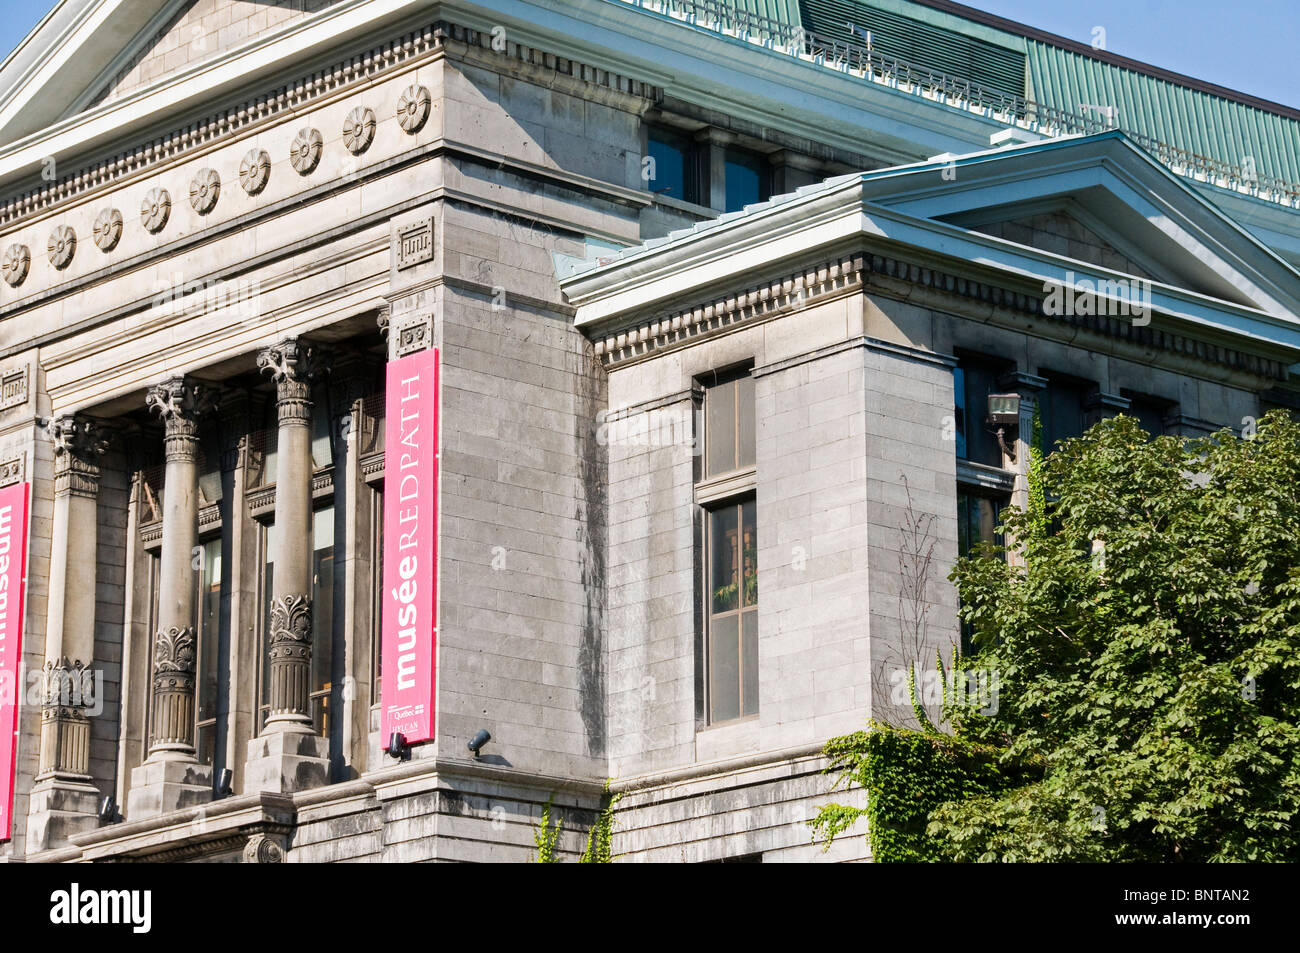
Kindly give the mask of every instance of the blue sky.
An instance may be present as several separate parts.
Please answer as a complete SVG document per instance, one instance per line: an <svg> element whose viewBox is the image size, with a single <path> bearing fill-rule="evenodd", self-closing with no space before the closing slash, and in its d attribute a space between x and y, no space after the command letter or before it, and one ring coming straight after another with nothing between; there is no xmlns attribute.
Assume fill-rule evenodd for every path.
<svg viewBox="0 0 1300 953"><path fill-rule="evenodd" d="M1237 0L1236 4L1215 0L1088 0L1076 3L1057 0L968 0L968 5L1085 43L1091 43L1094 27L1104 27L1107 50L1287 105L1300 107L1300 73L1296 67L1300 37L1300 0ZM49 0L0 0L0 49L5 57L55 4Z"/></svg>

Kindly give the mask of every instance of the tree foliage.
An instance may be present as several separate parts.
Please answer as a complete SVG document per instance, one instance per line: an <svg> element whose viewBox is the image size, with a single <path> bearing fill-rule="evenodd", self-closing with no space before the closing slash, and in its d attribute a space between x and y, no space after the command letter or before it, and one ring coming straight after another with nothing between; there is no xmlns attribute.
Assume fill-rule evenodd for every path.
<svg viewBox="0 0 1300 953"><path fill-rule="evenodd" d="M1229 431L1194 441L1164 435L1151 441L1131 417L1104 421L1042 462L1043 514L1007 508L1002 528L1022 558L1009 560L993 546L958 564L950 577L959 585L964 615L974 626L976 655L965 663L997 677L998 701L992 713L950 706L951 748L928 742L941 759L986 752L1006 784L967 780L928 809L927 843L909 848L918 859L1053 861L1268 861L1300 858L1300 650L1300 427L1278 411L1263 418L1253 439L1238 439ZM864 743L864 756L840 763L868 787L869 818L884 814L891 784L870 772L937 771L896 758L902 769L871 760L898 741Z"/></svg>

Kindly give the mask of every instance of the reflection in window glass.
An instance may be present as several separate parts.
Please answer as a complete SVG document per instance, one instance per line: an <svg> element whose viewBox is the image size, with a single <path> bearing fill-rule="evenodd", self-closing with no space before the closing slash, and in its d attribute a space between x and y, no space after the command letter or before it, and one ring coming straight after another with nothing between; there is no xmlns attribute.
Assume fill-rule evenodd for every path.
<svg viewBox="0 0 1300 953"><path fill-rule="evenodd" d="M700 199L698 184L696 150L694 142L687 136L661 129L650 129L647 136L648 155L652 162L646 167L648 191L680 200L699 204Z"/></svg>
<svg viewBox="0 0 1300 953"><path fill-rule="evenodd" d="M711 477L755 465L755 427L754 380L746 371L736 376L706 387L704 404L705 426L705 477Z"/></svg>
<svg viewBox="0 0 1300 953"><path fill-rule="evenodd" d="M725 151L725 188L727 212L740 211L747 205L763 201L770 197L769 165L765 157L741 150L729 149Z"/></svg>
<svg viewBox="0 0 1300 953"><path fill-rule="evenodd" d="M195 571L195 604L198 659L196 705L196 745L198 758L201 764L212 765L214 760L219 697L219 663L222 568L222 547L220 537L201 544L201 560Z"/></svg>
<svg viewBox="0 0 1300 953"><path fill-rule="evenodd" d="M328 737L330 722L329 702L332 689L333 643L334 509L331 504L313 512L312 660L309 687L312 719L317 732ZM269 714L270 698L270 668L269 663L270 611L274 586L274 566L273 562L275 529L273 522L265 528L266 564L264 574L263 630L266 634L262 657L261 706L263 725Z"/></svg>
<svg viewBox="0 0 1300 953"><path fill-rule="evenodd" d="M758 714L758 638L757 615L758 589L756 502L751 501L723 506L708 512L709 555L707 577L709 584L709 632L708 647L709 721L716 723Z"/></svg>

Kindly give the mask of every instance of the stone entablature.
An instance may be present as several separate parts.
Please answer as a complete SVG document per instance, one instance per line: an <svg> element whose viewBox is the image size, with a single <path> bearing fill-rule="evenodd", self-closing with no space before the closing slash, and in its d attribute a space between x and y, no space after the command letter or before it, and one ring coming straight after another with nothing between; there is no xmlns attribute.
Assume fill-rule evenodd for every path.
<svg viewBox="0 0 1300 953"><path fill-rule="evenodd" d="M611 369L668 349L691 346L700 340L751 324L772 319L858 291L915 301L917 286L934 291L933 307L944 307L959 315L967 312L974 301L986 315L991 307L1016 316L1029 316L1042 320L1044 336L1052 337L1081 330L1140 349L1193 358L1265 380L1286 381L1288 364L1239 349L1230 348L1150 326L1135 326L1132 321L1101 315L1047 315L1043 297L1001 285L983 282L887 256L864 253L831 259L724 297L701 301L612 334L596 335L594 350L605 366Z"/></svg>
<svg viewBox="0 0 1300 953"><path fill-rule="evenodd" d="M411 82L412 72L442 54L449 38L459 45L492 49L493 36L441 21L218 114L0 206L0 229L44 218L58 206L82 196L96 196L96 209L87 220L80 204L64 207L54 228L95 235L101 251L112 251L133 223L114 231L98 218L106 204L112 209L141 207L146 192L112 192L112 182L167 177L170 211L175 218L174 195L200 195L194 201L197 215L206 216L225 202L211 182L240 181L248 195L256 195L283 162L313 183L323 154L335 147L352 161L347 170L355 175L357 157L370 152L371 142L384 139L384 126L393 121L405 135L394 138L387 155L367 155L367 160L380 161L442 129L431 122L433 93L425 81ZM652 101L663 95L656 87L512 42L493 56L505 55L529 67L609 89L632 100ZM52 242L54 231L8 230L0 242L8 254L5 281L27 294L58 282L29 276L30 248ZM70 268L68 278L103 264L72 248L59 268ZM246 151L247 139L256 132L261 140L276 141L277 149L268 153L269 168ZM168 238L168 213L141 210L141 225ZM304 129L300 120L317 114L311 108L330 117ZM227 154L233 141L246 145L233 162ZM219 222L221 216L213 215L210 223L189 222L175 227L186 229ZM287 138L278 127L268 138L268 126L293 125ZM319 169L323 177L337 177L328 161ZM343 109L332 108L352 92ZM121 252L137 250L128 240ZM247 206L231 209L236 214L247 212Z"/></svg>

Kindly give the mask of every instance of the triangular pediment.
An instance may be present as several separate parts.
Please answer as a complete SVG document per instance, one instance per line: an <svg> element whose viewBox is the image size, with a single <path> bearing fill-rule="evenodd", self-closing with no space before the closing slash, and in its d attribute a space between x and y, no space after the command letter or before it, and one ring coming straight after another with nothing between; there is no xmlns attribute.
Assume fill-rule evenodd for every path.
<svg viewBox="0 0 1300 953"><path fill-rule="evenodd" d="M1090 136L1064 137L883 170L864 175L864 197L874 205L963 228L1075 262L1170 285L1197 294L1275 314L1300 315L1300 276L1292 266L1117 131Z"/></svg>
<svg viewBox="0 0 1300 953"><path fill-rule="evenodd" d="M18 140L101 103L116 101L239 48L260 42L265 35L341 2L337 0L63 0L0 66L0 143Z"/></svg>

